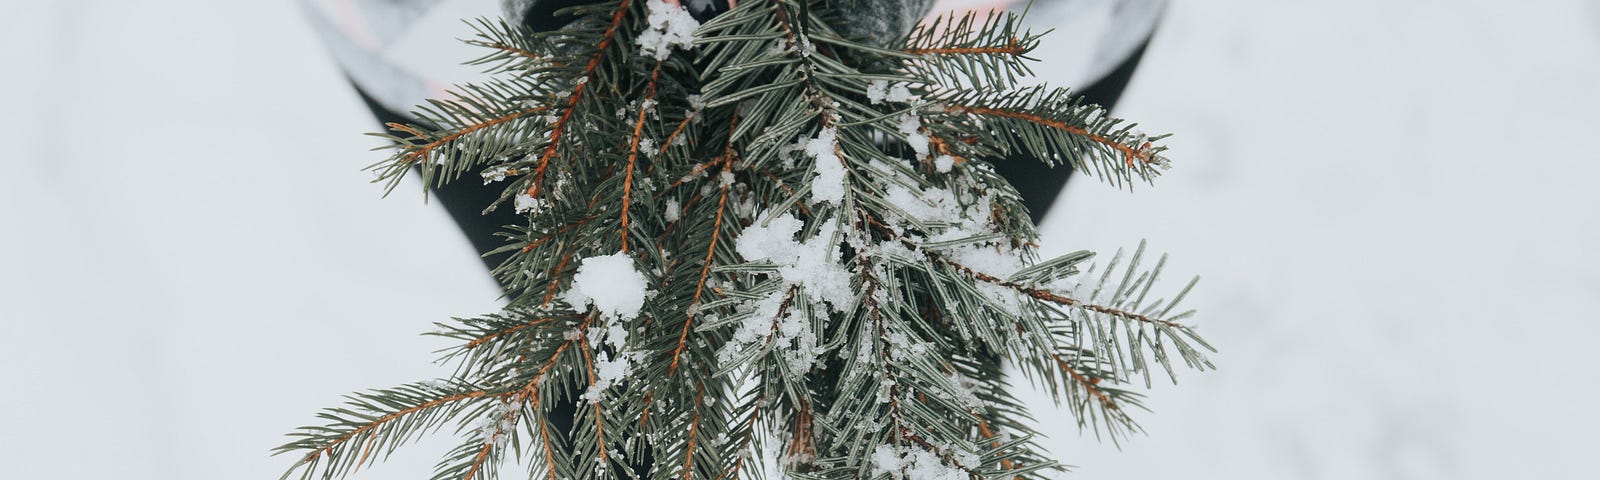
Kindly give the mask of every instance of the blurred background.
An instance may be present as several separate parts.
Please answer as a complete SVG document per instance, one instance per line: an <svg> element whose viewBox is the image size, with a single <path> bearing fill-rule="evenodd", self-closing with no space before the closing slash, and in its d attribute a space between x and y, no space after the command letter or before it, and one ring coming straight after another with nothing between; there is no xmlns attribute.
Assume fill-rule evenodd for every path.
<svg viewBox="0 0 1600 480"><path fill-rule="evenodd" d="M1169 132L1174 169L1153 188L1124 191L1075 177L1043 226L1045 253L1132 247L1142 238L1171 255L1169 286L1192 272L1204 277L1192 301L1200 331L1219 348L1216 372L1182 374L1179 386L1157 385L1140 420L1148 432L1115 447L1078 432L1068 416L1040 413L1058 457L1076 466L1071 478L1386 479L1594 478L1588 456L1600 445L1600 378L1591 349L1600 330L1600 153L1600 0L1172 0L1117 111L1154 132ZM447 374L429 362L442 342L418 336L438 321L496 310L498 291L453 222L411 182L386 200L361 168L377 160L374 121L295 1L4 1L0 12L0 130L9 138L0 165L0 478L165 479L276 478L291 461L267 452L345 392ZM410 50L455 60L475 53L452 40L469 34L458 17L494 13L493 6L438 11L432 36L410 39ZM1043 48L1039 73L1054 82L1081 78L1083 45L1069 28ZM357 478L423 479L447 441L422 444ZM1074 16L1054 15L1035 24L1069 26Z"/></svg>

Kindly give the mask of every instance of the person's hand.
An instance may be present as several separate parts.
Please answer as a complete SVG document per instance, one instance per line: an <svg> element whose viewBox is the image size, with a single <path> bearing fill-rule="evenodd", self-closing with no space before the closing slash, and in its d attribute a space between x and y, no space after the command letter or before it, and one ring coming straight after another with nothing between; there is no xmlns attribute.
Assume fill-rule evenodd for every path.
<svg viewBox="0 0 1600 480"><path fill-rule="evenodd" d="M834 0L836 7L846 14L842 15L843 23L835 26L843 34L868 38L880 45L908 32L924 17L934 4L936 0ZM502 0L509 20L516 22L537 30L549 30L559 28L567 24L571 19L556 17L555 12L565 8L593 0ZM737 5L738 0L663 0L668 4L685 5L690 13L703 22Z"/></svg>

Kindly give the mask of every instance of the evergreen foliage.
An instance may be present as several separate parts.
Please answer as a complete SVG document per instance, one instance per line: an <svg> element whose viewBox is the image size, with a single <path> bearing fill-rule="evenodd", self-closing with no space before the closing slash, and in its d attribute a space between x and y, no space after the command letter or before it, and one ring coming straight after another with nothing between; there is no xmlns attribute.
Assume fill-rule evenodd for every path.
<svg viewBox="0 0 1600 480"><path fill-rule="evenodd" d="M799 478L1040 478L1061 467L1044 456L1002 371L1004 365L1051 392L1086 428L1116 439L1137 429L1129 411L1143 407L1128 384L1181 364L1204 370L1209 346L1179 321L1185 288L1169 301L1151 293L1163 262L1144 270L1142 244L1129 260L1082 272L1088 252L1038 262L1033 227L1015 192L985 161L1018 153L1074 167L1118 186L1150 181L1167 165L1158 142L1061 89L1016 87L1039 40L1010 14L949 16L884 46L838 33L839 12L824 0L748 0L699 26L691 49L661 41L675 27L660 0L598 0L572 9L579 21L560 31L534 32L492 21L480 21L481 63L499 74L489 83L460 86L457 97L418 107L418 125L391 124L394 155L373 167L391 188L413 167L435 186L475 173L506 188L495 208L516 208L528 222L506 226L504 251L513 255L494 272L509 288L509 305L502 312L440 324L438 335L459 343L441 359L457 366L451 378L350 395L345 405L319 414L324 425L301 428L279 451L298 460L285 477L337 478L388 455L401 445L450 424L463 443L440 462L434 479L491 479L506 454L532 466L534 477L727 479L760 476L764 460ZM649 291L624 286L627 274L642 276Z"/></svg>

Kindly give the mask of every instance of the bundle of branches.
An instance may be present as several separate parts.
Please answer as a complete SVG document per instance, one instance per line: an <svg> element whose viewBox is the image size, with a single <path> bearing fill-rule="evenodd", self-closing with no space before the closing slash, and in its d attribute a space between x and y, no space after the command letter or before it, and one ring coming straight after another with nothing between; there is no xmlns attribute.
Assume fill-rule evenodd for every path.
<svg viewBox="0 0 1600 480"><path fill-rule="evenodd" d="M1207 369L1206 344L1179 320L1189 314L1176 308L1188 287L1166 302L1149 294L1162 266L1140 269L1142 245L1129 262L1109 261L1100 274L1079 273L1090 253L1037 260L1034 228L1017 195L985 160L1021 154L1072 167L1119 186L1148 182L1167 164L1158 140L1059 89L1017 86L1040 39L1009 13L942 17L886 45L840 33L841 12L824 0L746 0L703 24L662 0L597 0L569 10L577 22L559 31L536 32L484 20L477 43L491 52L477 61L500 74L492 82L459 87L459 97L418 107L418 125L390 124L398 150L375 167L391 186L414 167L430 185L476 174L506 187L495 208L514 208L528 220L504 232L509 258L494 272L512 292L503 312L441 324L441 334L460 343L443 358L458 365L451 377L358 394L320 416L327 424L302 428L278 451L299 457L287 476L339 478L448 423L463 440L438 466L435 478L491 479L507 453L549 478L742 479L772 467L802 478L1038 478L1060 469L1034 440L1026 410L1009 389L1002 370L1013 369L1075 413L1080 427L1117 437L1137 429L1128 412L1142 406L1127 384L1173 369L1172 354L1193 368Z"/></svg>

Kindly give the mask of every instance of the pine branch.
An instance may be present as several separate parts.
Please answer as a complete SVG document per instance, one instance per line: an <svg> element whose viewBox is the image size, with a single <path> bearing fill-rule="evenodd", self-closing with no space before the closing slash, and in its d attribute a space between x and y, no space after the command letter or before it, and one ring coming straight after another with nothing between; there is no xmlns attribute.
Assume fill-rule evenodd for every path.
<svg viewBox="0 0 1600 480"><path fill-rule="evenodd" d="M321 466L322 478L341 478L345 471L365 464L373 448L386 456L399 446L461 413L467 408L466 402L490 396L492 392L480 390L446 393L434 387L418 384L348 396L347 408L334 408L318 416L333 423L323 427L302 427L300 432L291 435L300 439L275 449L275 454L297 451L307 452L282 478L288 478L298 469L302 478L315 478L321 461L326 461L327 465Z"/></svg>
<svg viewBox="0 0 1600 480"><path fill-rule="evenodd" d="M576 21L559 31L533 32L503 23L480 21L474 43L487 51L475 61L501 77L461 88L459 99L420 106L417 124L391 125L396 151L376 168L391 184L415 167L429 184L447 182L477 168L487 184L505 182L493 209L508 203L527 220L500 233L508 259L493 271L508 287L509 305L499 313L442 323L438 335L457 342L440 359L458 364L450 379L354 395L349 406L322 414L329 426L305 428L278 451L304 455L289 474L337 478L448 421L459 421L466 439L437 465L435 479L493 479L501 458L531 441L530 464L549 478L721 479L748 476L752 461L775 461L788 475L818 480L930 474L953 478L1034 480L1061 469L1033 439L1027 408L1010 393L1003 362L1046 389L1086 428L1118 438L1138 429L1128 412L1142 407L1137 394L1121 386L1158 365L1174 376L1171 352L1195 369L1209 369L1208 346L1174 309L1189 289L1169 300L1146 301L1164 265L1141 271L1142 245L1119 276L1116 258L1096 280L1078 270L1087 252L1038 261L1036 233L1019 196L987 159L1028 156L1081 169L1116 185L1153 179L1167 163L1158 142L1061 89L1014 87L1039 39L1010 14L951 16L883 45L839 34L845 12L826 0L744 1L688 33L694 21L680 5L658 1L592 0L566 10Z"/></svg>
<svg viewBox="0 0 1600 480"><path fill-rule="evenodd" d="M543 184L547 170L561 145L562 138L577 110L578 103L584 98L585 88L596 78L595 74L608 49L614 43L618 29L622 24L633 0L619 0L609 25L595 48L595 52L586 65L578 81L568 97L563 114L552 124L548 143L540 157L533 173L533 177L526 191L529 197L538 198L540 188Z"/></svg>

